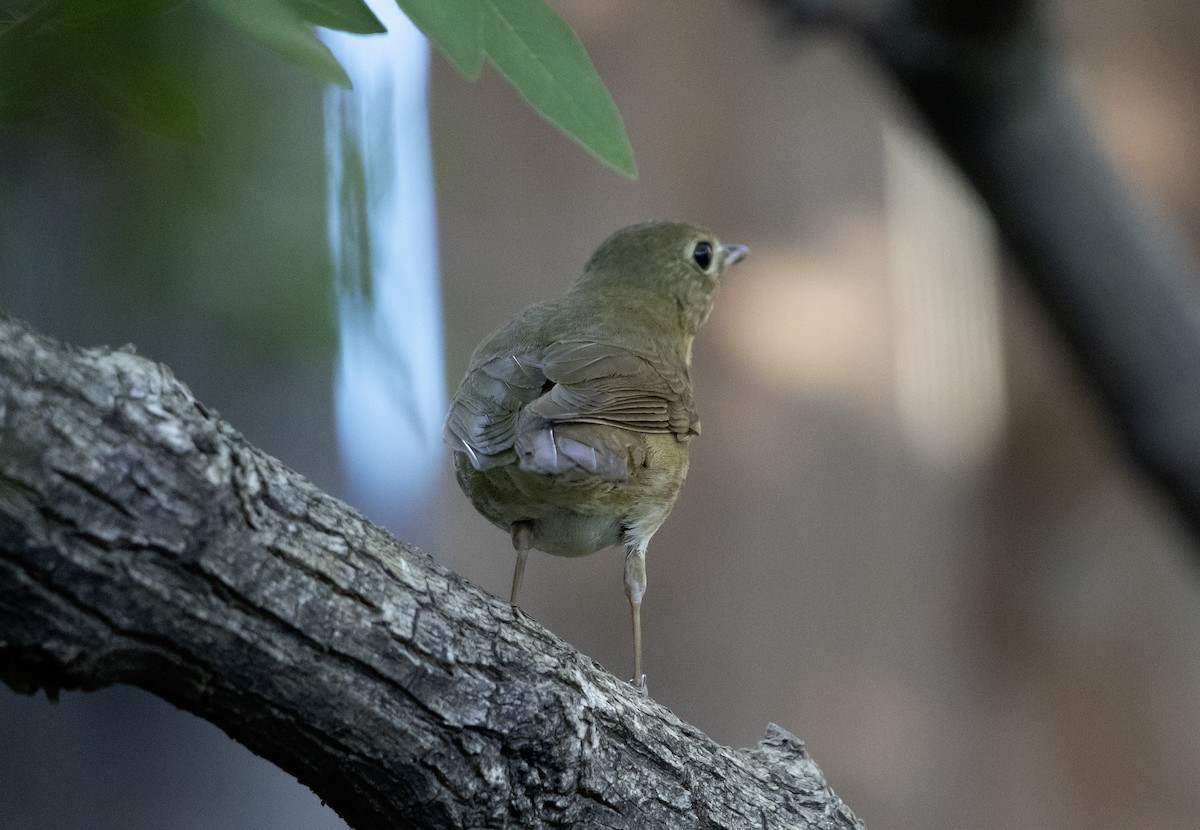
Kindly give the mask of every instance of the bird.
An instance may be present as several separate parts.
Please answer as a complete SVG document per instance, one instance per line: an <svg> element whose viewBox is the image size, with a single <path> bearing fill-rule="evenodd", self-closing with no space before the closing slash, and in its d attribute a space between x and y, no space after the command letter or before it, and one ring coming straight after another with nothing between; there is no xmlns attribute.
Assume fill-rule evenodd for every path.
<svg viewBox="0 0 1200 830"><path fill-rule="evenodd" d="M510 534L516 557L509 602L516 606L530 548L565 557L583 556L616 545L625 546L624 585L630 608L634 651L633 686L645 693L640 609L647 585L646 552L651 539L672 510L687 473L690 441L701 432L690 374L693 338L712 310L715 295L725 273L749 253L746 245L721 243L709 230L687 223L656 221L621 228L602 242L575 283L560 297L532 305L478 344L451 402L443 434L452 454L458 484L480 515Z"/></svg>

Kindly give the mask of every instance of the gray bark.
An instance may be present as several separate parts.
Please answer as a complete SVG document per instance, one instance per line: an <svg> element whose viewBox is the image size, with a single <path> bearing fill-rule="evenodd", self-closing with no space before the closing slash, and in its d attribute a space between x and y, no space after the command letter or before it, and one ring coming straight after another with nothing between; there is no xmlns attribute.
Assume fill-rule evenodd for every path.
<svg viewBox="0 0 1200 830"><path fill-rule="evenodd" d="M1046 4L1035 0L889 0L879 16L858 10L851 0L769 0L802 28L821 27L844 33L869 50L924 120L941 146L982 196L1026 280L1043 302L1085 378L1111 418L1123 447L1148 477L1157 481L1195 535L1200 533L1200 268L1179 235L1122 182L1099 146L1066 76Z"/></svg>
<svg viewBox="0 0 1200 830"><path fill-rule="evenodd" d="M205 407L165 368L125 350L76 349L53 341L0 314L0 680L21 691L98 688L121 682L144 688L211 722L307 784L354 828L551 827L725 828L766 827L861 828L795 737L772 725L757 749L737 751L720 746L597 666L505 602L496 600L377 527L260 451Z"/></svg>

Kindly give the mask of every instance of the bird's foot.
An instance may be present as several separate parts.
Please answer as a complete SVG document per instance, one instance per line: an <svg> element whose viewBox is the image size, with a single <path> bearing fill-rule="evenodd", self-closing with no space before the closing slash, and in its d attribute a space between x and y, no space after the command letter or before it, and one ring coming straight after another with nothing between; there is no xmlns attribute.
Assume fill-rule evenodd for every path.
<svg viewBox="0 0 1200 830"><path fill-rule="evenodd" d="M645 673L638 676L627 681L632 687L643 694L643 695L648 697L648 687Z"/></svg>

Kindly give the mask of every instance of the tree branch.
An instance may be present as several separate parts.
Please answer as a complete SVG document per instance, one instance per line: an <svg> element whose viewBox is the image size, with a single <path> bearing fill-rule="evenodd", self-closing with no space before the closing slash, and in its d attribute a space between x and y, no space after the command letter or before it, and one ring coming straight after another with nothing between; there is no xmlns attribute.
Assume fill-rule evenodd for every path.
<svg viewBox="0 0 1200 830"><path fill-rule="evenodd" d="M1126 449L1145 473L1160 484L1194 533L1200 532L1200 270L1175 231L1127 189L1101 151L1068 82L1043 4L1033 0L891 0L878 18L854 11L850 0L772 0L796 26L835 27L865 45L898 84L949 155L981 194L1028 282L1046 306L1086 378L1110 414Z"/></svg>
<svg viewBox="0 0 1200 830"><path fill-rule="evenodd" d="M506 603L496 600L377 527L260 451L194 399L166 368L123 350L79 350L57 343L0 314L0 679L20 691L98 688L120 682L142 687L208 720L305 783L355 828L553 826L617 828L863 827L827 785L801 742L775 725L753 751L727 750L622 683Z"/></svg>

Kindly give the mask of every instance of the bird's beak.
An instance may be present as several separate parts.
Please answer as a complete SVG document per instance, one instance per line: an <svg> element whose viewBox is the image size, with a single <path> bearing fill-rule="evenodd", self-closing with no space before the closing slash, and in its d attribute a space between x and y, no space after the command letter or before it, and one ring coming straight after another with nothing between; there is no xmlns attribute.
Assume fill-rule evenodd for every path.
<svg viewBox="0 0 1200 830"><path fill-rule="evenodd" d="M722 247L724 266L729 266L735 264L745 258L749 252L749 247L739 244L723 244Z"/></svg>

